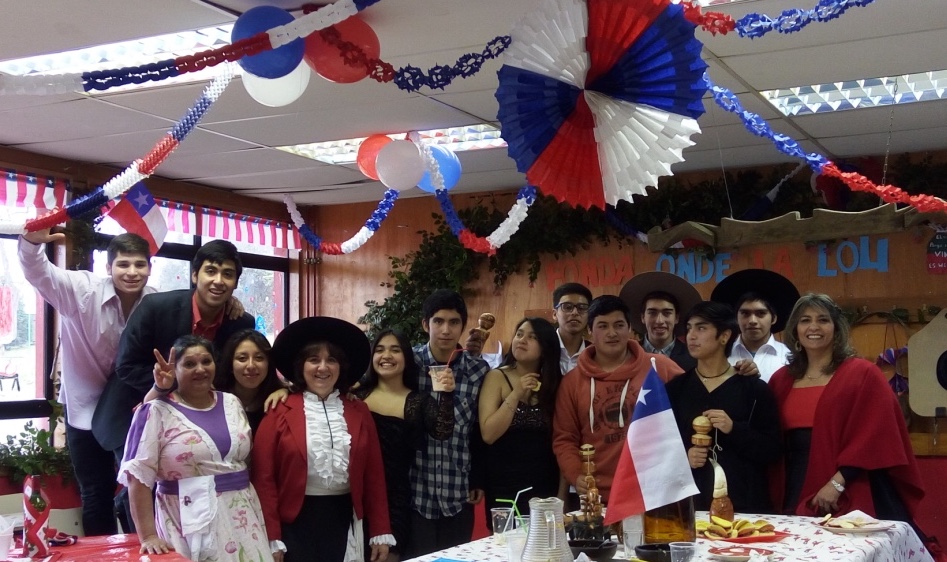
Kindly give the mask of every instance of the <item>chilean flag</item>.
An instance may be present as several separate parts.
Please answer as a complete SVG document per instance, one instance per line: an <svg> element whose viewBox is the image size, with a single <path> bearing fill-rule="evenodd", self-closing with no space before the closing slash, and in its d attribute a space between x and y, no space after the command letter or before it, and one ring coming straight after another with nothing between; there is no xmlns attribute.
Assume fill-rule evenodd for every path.
<svg viewBox="0 0 947 562"><path fill-rule="evenodd" d="M685 450L663 383L657 373L653 357L652 366L640 390L627 436L626 445L619 460L607 507L605 524L610 524L651 509L663 506L700 493L694 481Z"/></svg>
<svg viewBox="0 0 947 562"><path fill-rule="evenodd" d="M143 183L139 182L132 187L112 209L107 214L128 232L136 234L148 241L152 256L156 254L167 234L168 230L166 221L150 192L146 189Z"/></svg>

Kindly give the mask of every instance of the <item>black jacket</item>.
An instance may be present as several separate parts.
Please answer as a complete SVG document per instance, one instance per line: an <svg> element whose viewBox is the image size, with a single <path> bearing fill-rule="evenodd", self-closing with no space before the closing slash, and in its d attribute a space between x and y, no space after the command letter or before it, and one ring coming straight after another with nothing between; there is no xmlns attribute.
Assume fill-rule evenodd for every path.
<svg viewBox="0 0 947 562"><path fill-rule="evenodd" d="M134 409L142 400L154 383L153 371L155 363L153 350L157 349L166 357L177 337L191 333L194 321L192 311L193 289L171 291L146 295L130 317L120 340L115 370L108 382L100 398L93 416L92 429L94 436L104 449L115 451L124 446ZM240 330L253 328L255 324L251 315L245 313L235 321L225 317L214 339L214 346L218 352L230 336Z"/></svg>

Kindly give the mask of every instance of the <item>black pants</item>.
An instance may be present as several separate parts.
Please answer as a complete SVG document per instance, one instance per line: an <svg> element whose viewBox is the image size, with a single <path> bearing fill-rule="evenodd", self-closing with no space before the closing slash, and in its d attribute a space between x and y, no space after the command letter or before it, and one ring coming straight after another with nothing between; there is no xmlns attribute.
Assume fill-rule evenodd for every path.
<svg viewBox="0 0 947 562"><path fill-rule="evenodd" d="M102 448L94 437L91 430L81 430L67 424L65 433L77 483L79 487L82 504L82 522L85 536L112 535L117 533L115 510L116 472L116 459L112 452Z"/></svg>
<svg viewBox="0 0 947 562"><path fill-rule="evenodd" d="M471 541L474 523L474 510L472 505L466 503L461 512L454 516L435 519L429 519L412 510L411 515L411 535L410 546L411 552L403 554L402 558L413 558L462 544Z"/></svg>
<svg viewBox="0 0 947 562"><path fill-rule="evenodd" d="M353 514L352 498L350 494L330 496L305 496L300 512L292 523L282 525L282 537L287 549L285 557L286 562L343 562L345 554L349 529L352 524Z"/></svg>

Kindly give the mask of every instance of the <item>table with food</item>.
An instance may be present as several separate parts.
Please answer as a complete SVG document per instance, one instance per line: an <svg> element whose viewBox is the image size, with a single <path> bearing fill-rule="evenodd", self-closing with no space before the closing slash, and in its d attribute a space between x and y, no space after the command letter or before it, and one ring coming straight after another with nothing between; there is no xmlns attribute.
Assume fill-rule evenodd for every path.
<svg viewBox="0 0 947 562"><path fill-rule="evenodd" d="M732 521L720 519L712 520L707 512L697 512L697 554L694 560L736 562L740 561L799 562L932 562L932 558L913 529L903 522L877 520L858 512L831 518L822 518L776 515L736 514ZM417 558L411 562L507 562L511 559L507 541L495 535ZM645 559L619 545L610 558L588 558L592 560L671 560L667 550L660 550L664 557L652 557L644 550ZM521 562L534 562L524 555ZM576 558L579 550L570 550ZM611 539L618 542L619 533Z"/></svg>

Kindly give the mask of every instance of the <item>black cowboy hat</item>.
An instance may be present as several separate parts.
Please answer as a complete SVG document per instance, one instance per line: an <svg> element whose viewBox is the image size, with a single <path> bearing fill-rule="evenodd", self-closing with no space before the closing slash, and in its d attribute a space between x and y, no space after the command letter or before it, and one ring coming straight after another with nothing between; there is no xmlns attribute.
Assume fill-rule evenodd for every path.
<svg viewBox="0 0 947 562"><path fill-rule="evenodd" d="M646 295L653 292L660 291L670 294L677 299L679 308L676 312L679 320L685 314L695 305L703 300L698 291L684 279L671 273L654 271L656 272L647 272L636 275L623 286L618 297L631 309L631 325L639 334L646 335L646 329L641 320L643 302ZM682 335L686 329L680 321L674 328L675 335Z"/></svg>
<svg viewBox="0 0 947 562"><path fill-rule="evenodd" d="M800 297L798 289L785 277L772 271L761 269L747 269L732 274L722 280L712 291L711 300L729 305L737 309L737 301L740 297L749 292L757 293L767 301L774 309L777 318L771 329L774 334L783 330L794 306Z"/></svg>
<svg viewBox="0 0 947 562"><path fill-rule="evenodd" d="M322 341L331 343L342 349L349 364L348 372L340 373L339 386L349 386L358 381L367 370L371 357L370 344L363 330L348 322L334 317L318 316L297 320L289 325L279 333L273 345L271 356L276 367L288 380L293 378L293 366L299 353L306 345Z"/></svg>

